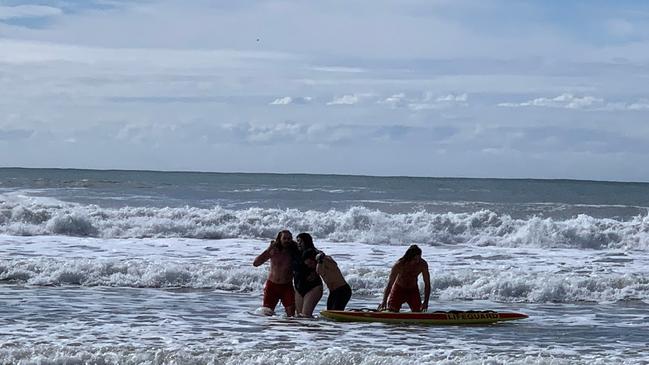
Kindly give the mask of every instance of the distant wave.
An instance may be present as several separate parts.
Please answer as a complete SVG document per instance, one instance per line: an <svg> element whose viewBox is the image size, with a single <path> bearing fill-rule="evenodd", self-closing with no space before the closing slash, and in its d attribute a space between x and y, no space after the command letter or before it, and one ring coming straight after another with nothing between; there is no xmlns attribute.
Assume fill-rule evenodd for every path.
<svg viewBox="0 0 649 365"><path fill-rule="evenodd" d="M566 220L538 217L519 219L487 210L464 213L433 213L422 211L392 214L361 207L355 207L345 210L314 211L310 210L251 208L243 210L233 210L217 207L210 209L191 207L172 208L128 207L116 209L101 208L95 205L83 205L35 200L3 200L0 195L0 233L19 236L50 235L85 236L108 238L178 237L208 239L241 238L273 238L279 230L287 228L295 232L310 232L317 238L335 242L351 242L400 244L418 243L435 245L444 244L465 244L482 246L533 247L566 247L596 249L607 248L624 248L645 250L649 248L649 215L641 215L625 221L610 218L596 218L583 214Z"/></svg>
<svg viewBox="0 0 649 365"><path fill-rule="evenodd" d="M41 258L0 259L0 282L39 286L62 286L66 285L153 288L179 288L212 289L239 292L258 292L261 298L261 291L267 276L267 271L240 264L228 266L207 263L160 261L140 259L116 260ZM595 276L585 276L574 272L556 273L528 272L522 269L503 271L496 269L475 271L466 269L445 273L431 271L432 296L445 300L489 300L505 302L556 303L585 301L594 302L609 302L635 300L649 301L649 278L645 275L631 273L621 274L613 273ZM357 295L381 295L390 271L386 268L351 266L341 265L343 273Z"/></svg>
<svg viewBox="0 0 649 365"><path fill-rule="evenodd" d="M337 189L313 188L289 188L285 187L277 188L269 188L266 187L262 188L254 188L240 189L226 190L221 192L230 193L244 193L267 192L301 192L306 193L319 192L335 194L348 193L353 192L357 192L365 190L367 188L363 188Z"/></svg>

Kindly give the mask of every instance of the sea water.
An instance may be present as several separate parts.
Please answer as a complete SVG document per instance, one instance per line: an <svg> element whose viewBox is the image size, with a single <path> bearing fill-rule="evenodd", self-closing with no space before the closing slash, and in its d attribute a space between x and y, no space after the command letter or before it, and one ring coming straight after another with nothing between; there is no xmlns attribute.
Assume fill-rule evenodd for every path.
<svg viewBox="0 0 649 365"><path fill-rule="evenodd" d="M233 174L23 169L0 169L0 364L277 364L636 364L649 363L649 184L608 182L252 174ZM529 319L486 326L431 326L332 322L322 318L302 319L256 316L269 266L253 268L252 261L281 229L312 233L317 247L335 258L354 291L349 308L375 308L379 303L391 266L412 242L419 244L430 267L432 290L430 310L500 310L527 313ZM316 310L324 309L327 290Z"/></svg>

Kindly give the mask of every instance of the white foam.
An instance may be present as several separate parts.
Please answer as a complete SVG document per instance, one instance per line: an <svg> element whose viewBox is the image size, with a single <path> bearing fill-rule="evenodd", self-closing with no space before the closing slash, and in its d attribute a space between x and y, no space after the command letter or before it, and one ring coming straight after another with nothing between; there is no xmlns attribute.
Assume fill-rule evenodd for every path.
<svg viewBox="0 0 649 365"><path fill-rule="evenodd" d="M15 235L45 235L54 234L111 238L154 237L177 237L214 239L235 238L272 238L281 229L311 232L316 238L340 242L352 242L402 244L416 243L431 244L453 244L466 243L479 246L491 245L513 247L572 247L592 249L611 248L629 248L647 250L649 246L649 215L637 216L627 221L581 215L564 220L536 217L520 219L486 210L467 213L432 213L421 211L408 213L392 214L356 206L345 211L331 210L324 212L311 210L250 208L242 210L233 210L217 207L206 209L192 207L170 208L128 207L112 209L89 205L9 199L4 194L0 199L0 233Z"/></svg>
<svg viewBox="0 0 649 365"><path fill-rule="evenodd" d="M4 243L0 250L0 281L39 286L79 285L84 286L215 289L236 292L254 292L260 296L267 275L267 267L253 268L252 260L268 245L266 241L236 239L213 241L189 239L96 239L59 236L23 237L5 236L0 238ZM649 280L644 273L649 262L649 256L646 252L602 251L593 253L574 249L529 249L461 246L424 248L424 257L429 261L433 298L449 301L466 299L534 303L586 301L590 302L649 301ZM380 296L385 286L391 265L404 251L400 246L353 243L317 242L318 247L334 257L356 295Z"/></svg>
<svg viewBox="0 0 649 365"><path fill-rule="evenodd" d="M431 349L427 351L411 351L407 348L363 349L350 349L333 346L321 349L308 348L304 349L267 349L263 350L245 349L232 350L227 346L216 346L216 348L199 347L160 349L152 348L144 349L109 346L95 349L46 346L41 345L30 348L13 349L7 348L0 349L0 363L40 364L113 364L209 364L239 365L250 364L296 364L300 365L313 364L365 365L388 364L440 364L444 365L467 364L561 365L566 364L586 365L612 363L627 363L641 358L630 359L624 354L595 354L586 356L555 348L511 351L507 353L484 354L484 352L450 348Z"/></svg>

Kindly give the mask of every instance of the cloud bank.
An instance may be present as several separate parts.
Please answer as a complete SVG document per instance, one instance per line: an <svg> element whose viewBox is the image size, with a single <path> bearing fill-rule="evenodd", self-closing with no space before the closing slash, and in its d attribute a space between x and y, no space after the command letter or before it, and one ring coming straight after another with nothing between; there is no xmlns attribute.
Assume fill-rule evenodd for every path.
<svg viewBox="0 0 649 365"><path fill-rule="evenodd" d="M451 176L532 177L632 180L649 180L649 173L642 170L649 142L649 88L646 82L649 71L649 4L600 2L589 7L563 6L537 0L514 5L510 2L420 1L393 2L364 0L352 3L288 3L274 0L236 2L152 0L140 2L122 1L46 2L30 5L11 0L0 8L0 164L4 166L84 167L237 171L274 171Z"/></svg>

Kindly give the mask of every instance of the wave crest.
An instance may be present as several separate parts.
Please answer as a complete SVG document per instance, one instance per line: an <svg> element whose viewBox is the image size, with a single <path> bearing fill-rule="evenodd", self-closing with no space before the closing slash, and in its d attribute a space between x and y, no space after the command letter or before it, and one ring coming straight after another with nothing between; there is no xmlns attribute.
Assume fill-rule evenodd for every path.
<svg viewBox="0 0 649 365"><path fill-rule="evenodd" d="M0 281L37 286L61 286L68 285L120 287L213 289L237 292L255 292L260 296L267 277L267 271L240 264L226 265L215 265L207 262L203 263L156 261L140 259L115 260L31 258L26 259L0 260ZM502 272L497 269L475 271L469 270L445 271L431 271L432 296L446 301L467 300L489 300L503 302L554 303L566 303L583 301L592 302L608 302L638 300L649 301L649 278L640 274L612 274L590 277L568 272L564 274L531 272L521 269ZM354 295L365 295L380 296L388 279L389 269L352 266L341 266L344 276L354 290Z"/></svg>
<svg viewBox="0 0 649 365"><path fill-rule="evenodd" d="M517 219L488 210L483 210L467 213L433 213L422 211L392 214L361 207L353 207L347 210L309 211L254 208L242 210L231 210L220 207L205 209L192 207L170 208L128 207L117 209L102 208L94 205L75 205L71 204L47 205L0 202L0 233L12 235L48 235L87 236L107 238L154 238L175 237L209 239L242 238L273 238L279 230L287 228L295 232L310 232L317 238L337 242L357 242L383 244L398 244L419 243L436 245L441 244L468 244L481 246L536 247L614 248L648 249L649 245L649 215L635 217L627 221L608 218L595 218L584 214L564 220L534 216L526 219Z"/></svg>

